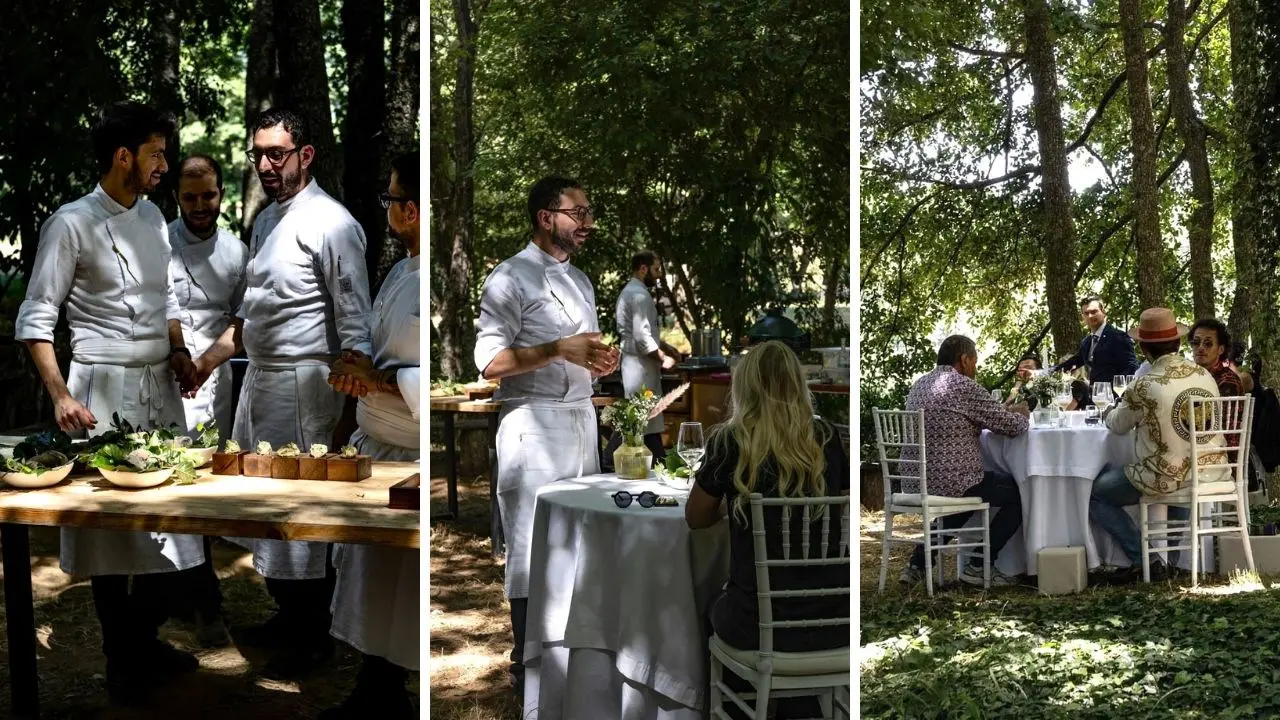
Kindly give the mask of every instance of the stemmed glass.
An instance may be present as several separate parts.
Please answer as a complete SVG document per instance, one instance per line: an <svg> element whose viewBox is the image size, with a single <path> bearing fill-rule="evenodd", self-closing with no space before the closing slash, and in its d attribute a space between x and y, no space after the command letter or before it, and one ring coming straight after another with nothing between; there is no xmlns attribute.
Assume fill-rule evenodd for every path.
<svg viewBox="0 0 1280 720"><path fill-rule="evenodd" d="M1092 395L1094 404L1096 405L1100 413L1105 411L1114 401L1110 383L1102 382L1093 383Z"/></svg>
<svg viewBox="0 0 1280 720"><path fill-rule="evenodd" d="M1117 375L1113 377L1112 385L1115 391L1117 398L1123 395L1127 387L1133 378L1131 375Z"/></svg>
<svg viewBox="0 0 1280 720"><path fill-rule="evenodd" d="M678 435L676 452L690 469L691 475L696 472L700 465L705 452L702 423L697 422L686 422L681 424Z"/></svg>

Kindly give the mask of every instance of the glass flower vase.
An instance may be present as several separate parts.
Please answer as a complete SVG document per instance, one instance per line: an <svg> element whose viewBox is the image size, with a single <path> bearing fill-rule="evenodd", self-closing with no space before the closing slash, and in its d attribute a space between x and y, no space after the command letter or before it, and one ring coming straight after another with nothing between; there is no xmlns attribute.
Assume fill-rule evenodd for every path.
<svg viewBox="0 0 1280 720"><path fill-rule="evenodd" d="M624 479L647 479L653 458L652 452L644 445L642 436L625 435L623 444L616 449L613 455L615 471L618 477Z"/></svg>

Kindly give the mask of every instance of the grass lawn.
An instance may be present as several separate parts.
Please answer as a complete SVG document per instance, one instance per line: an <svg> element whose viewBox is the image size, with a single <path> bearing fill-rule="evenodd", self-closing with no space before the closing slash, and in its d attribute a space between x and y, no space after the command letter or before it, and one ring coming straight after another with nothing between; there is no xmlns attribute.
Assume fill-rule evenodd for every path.
<svg viewBox="0 0 1280 720"><path fill-rule="evenodd" d="M895 549L885 594L877 591L883 514L863 512L861 520L860 701L862 718L1234 718L1280 717L1280 593L1269 578L1211 578L1192 592L1189 578L1149 585L1091 588L1079 596L1039 597L1032 586L987 591L954 584L928 599L923 585L904 590L896 582L910 548Z"/></svg>
<svg viewBox="0 0 1280 720"><path fill-rule="evenodd" d="M507 673L512 640L509 611L503 592L503 559L490 557L488 477L483 475L459 478L460 519L433 524L430 537L430 715L433 720L511 720L520 716L521 706L512 692ZM432 457L432 509L443 511L445 506L447 469L442 457Z"/></svg>

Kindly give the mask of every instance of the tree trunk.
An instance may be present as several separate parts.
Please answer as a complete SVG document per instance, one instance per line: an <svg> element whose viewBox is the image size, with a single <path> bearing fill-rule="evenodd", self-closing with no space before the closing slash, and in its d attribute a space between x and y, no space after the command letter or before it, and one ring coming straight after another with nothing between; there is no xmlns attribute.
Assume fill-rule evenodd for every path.
<svg viewBox="0 0 1280 720"><path fill-rule="evenodd" d="M1033 86L1033 106L1042 170L1043 213L1044 217L1045 286L1055 351L1059 355L1070 352L1080 344L1081 332L1075 288L1076 240L1060 103L1057 85L1057 71L1048 4L1045 0L1024 0L1028 60Z"/></svg>
<svg viewBox="0 0 1280 720"><path fill-rule="evenodd" d="M279 81L276 87L278 106L291 110L303 118L309 129L310 143L317 151L311 169L311 175L325 191L339 201L343 200L343 157L337 152L325 60L325 49L318 0L275 0L274 29L278 44Z"/></svg>
<svg viewBox="0 0 1280 720"><path fill-rule="evenodd" d="M420 106L420 80L419 3L408 0L391 0L391 53L387 89L385 95L383 159L381 166L384 173L388 171L392 159L400 154L417 150L419 146ZM369 256L370 268L377 267L379 277L383 277L393 264L405 256L399 243L386 243L379 257Z"/></svg>
<svg viewBox="0 0 1280 720"><path fill-rule="evenodd" d="M252 127L260 113L270 108L274 101L274 89L278 75L276 55L276 39L272 28L275 9L275 0L255 0L248 41L244 112L247 137L246 150L252 147ZM245 169L243 177L243 195L241 211L242 229L242 240L247 244L250 238L253 222L257 214L268 202L254 168L250 162Z"/></svg>
<svg viewBox="0 0 1280 720"><path fill-rule="evenodd" d="M1257 2L1252 13L1243 12L1245 32L1254 31L1251 41L1257 43L1259 63L1256 76L1249 79L1256 82L1257 101L1248 136L1255 166L1257 191L1253 199L1258 212L1257 276L1257 288L1252 327L1256 350L1266 365L1263 377L1264 383L1274 387L1280 378L1280 318L1276 311L1276 264L1280 247L1280 167L1280 84L1268 81L1276 69L1262 64L1262 59L1280 58L1280 7L1270 2ZM1256 17L1256 28L1249 28L1249 15Z"/></svg>
<svg viewBox="0 0 1280 720"><path fill-rule="evenodd" d="M172 113L177 120L180 128L183 111L179 80L181 24L178 18L175 0L166 0L151 4L150 11L153 17L150 96L152 105L158 109ZM177 217L176 193L179 163L181 156L179 133L175 133L167 139L165 154L169 168L156 191L148 197L162 212L167 220L171 221Z"/></svg>
<svg viewBox="0 0 1280 720"><path fill-rule="evenodd" d="M1256 142L1256 97L1257 77L1256 28L1256 0L1229 0L1229 16L1234 132L1232 136L1232 152L1234 171L1234 185L1232 191L1232 233L1236 270L1236 286L1228 320L1233 337L1248 346L1252 333L1257 285L1256 251L1258 239L1257 235L1256 178L1251 144Z"/></svg>
<svg viewBox="0 0 1280 720"><path fill-rule="evenodd" d="M452 101L454 132L452 154L455 176L448 210L451 233L440 238L447 244L440 256L448 259L440 310L442 355L441 370L444 375L455 379L463 377L465 362L466 319L472 314L468 310L474 249L474 193L473 170L475 144L473 130L473 90L475 50L478 30L469 0L453 0L457 48L455 63L455 82Z"/></svg>
<svg viewBox="0 0 1280 720"><path fill-rule="evenodd" d="M343 44L346 57L347 107L342 135L345 158L343 185L348 191L345 205L364 230L367 242L366 261L370 271L371 289L379 287L383 276L378 270L377 262L388 240L386 216L377 199L377 194L386 187L386 170L383 166L385 137L383 131L386 98L385 85L386 73L383 46L385 18L383 0L344 0L341 11Z"/></svg>
<svg viewBox="0 0 1280 720"><path fill-rule="evenodd" d="M1216 317L1212 256L1213 228L1215 212L1214 197L1204 126L1196 113L1191 87L1185 41L1186 13L1185 0L1168 0L1165 30L1167 60L1166 64L1171 106L1176 128L1185 146L1192 183L1192 209L1188 230L1194 314L1197 319Z"/></svg>
<svg viewBox="0 0 1280 720"><path fill-rule="evenodd" d="M1140 307L1164 307L1167 303L1163 279L1163 252L1159 224L1159 199L1156 182L1157 174L1156 144L1149 93L1147 57L1143 33L1144 18L1141 11L1141 0L1119 0L1120 21L1126 64L1126 80L1133 155L1132 196L1135 210L1136 267Z"/></svg>

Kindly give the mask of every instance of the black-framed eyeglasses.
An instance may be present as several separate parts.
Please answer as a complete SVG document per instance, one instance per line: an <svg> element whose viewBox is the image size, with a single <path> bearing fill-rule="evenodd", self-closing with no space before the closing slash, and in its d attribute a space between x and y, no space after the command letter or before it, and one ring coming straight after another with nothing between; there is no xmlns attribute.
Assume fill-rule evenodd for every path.
<svg viewBox="0 0 1280 720"><path fill-rule="evenodd" d="M251 162L256 166L264 155L270 163L277 166L283 164L288 157L295 152L299 152L301 148L296 147L288 150L278 148L274 148L263 151L256 148L247 151L246 155Z"/></svg>
<svg viewBox="0 0 1280 720"><path fill-rule="evenodd" d="M578 206L570 209L548 209L549 212L565 214L580 224L584 223L588 217L592 218L596 218L596 211L591 207Z"/></svg>
<svg viewBox="0 0 1280 720"><path fill-rule="evenodd" d="M384 192L379 194L378 199L381 206L384 210L389 208L392 203L402 203L413 202L415 198L389 195L391 194Z"/></svg>
<svg viewBox="0 0 1280 720"><path fill-rule="evenodd" d="M642 507L647 508L651 508L658 502L658 496L655 492L649 491L640 492L638 496L633 496L629 491L617 491L612 496L615 503L619 508L628 508L632 503L634 499Z"/></svg>

